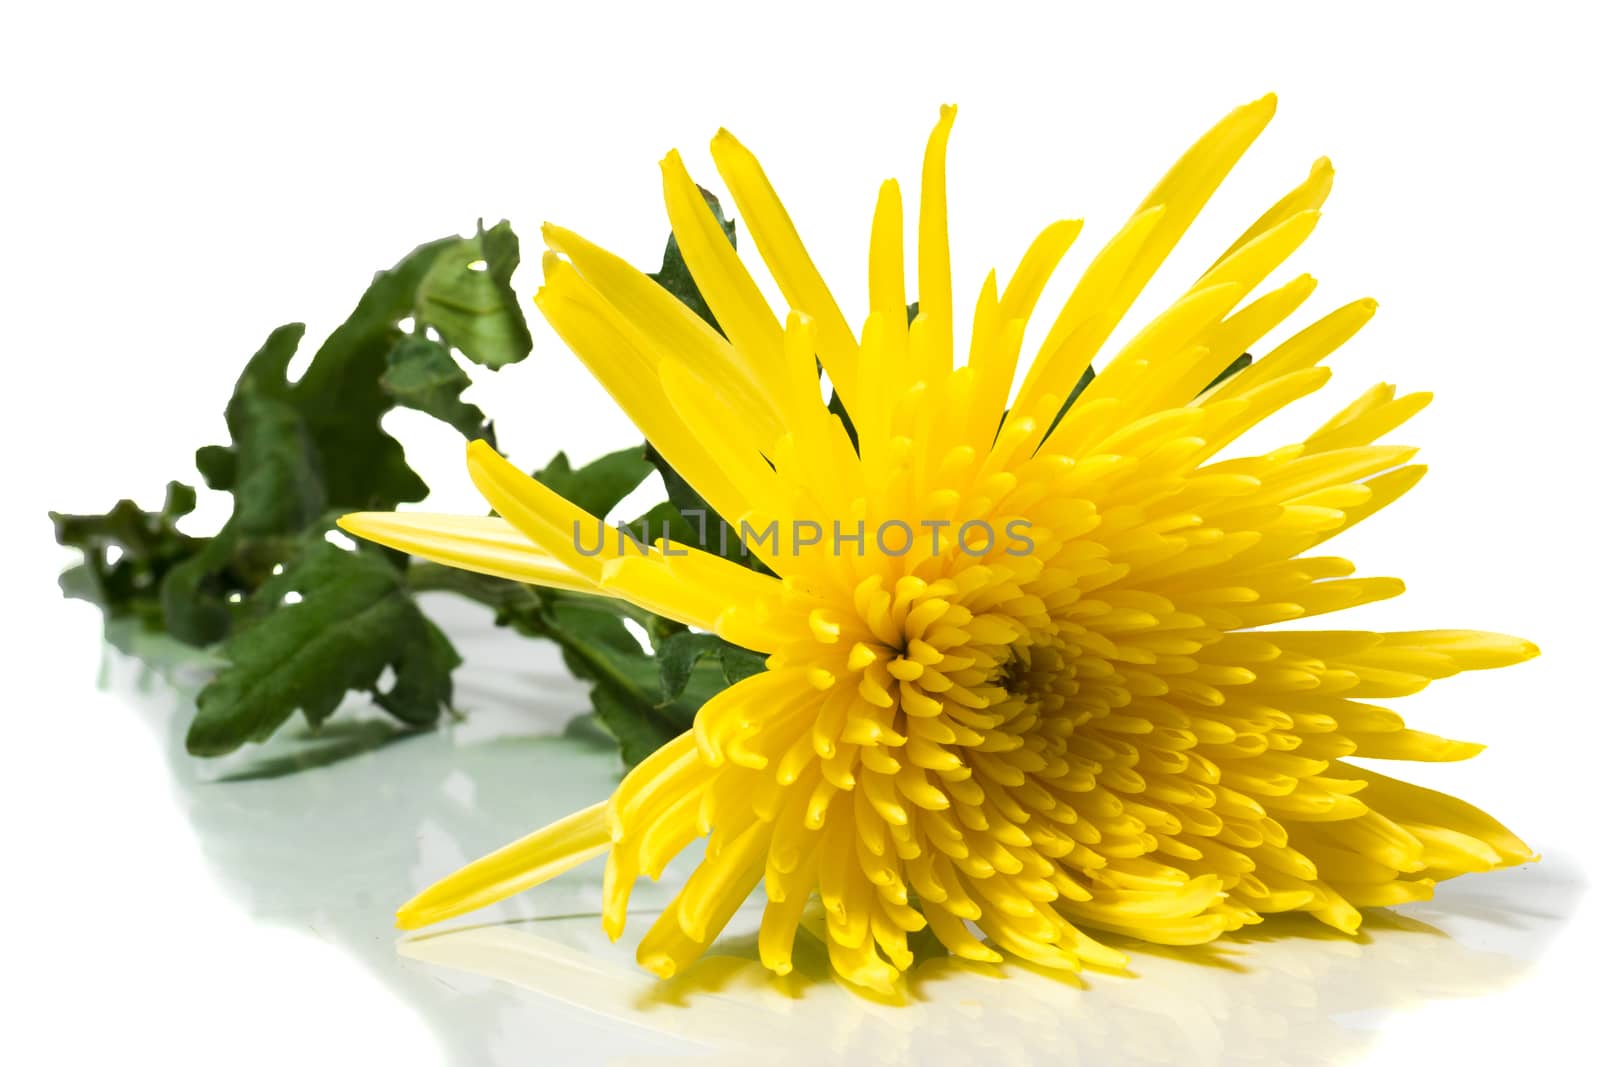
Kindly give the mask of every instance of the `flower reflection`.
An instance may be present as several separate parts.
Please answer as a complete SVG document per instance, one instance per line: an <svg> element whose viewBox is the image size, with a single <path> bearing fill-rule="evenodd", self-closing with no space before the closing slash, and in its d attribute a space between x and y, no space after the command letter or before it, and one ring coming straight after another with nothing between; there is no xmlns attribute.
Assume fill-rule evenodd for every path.
<svg viewBox="0 0 1600 1067"><path fill-rule="evenodd" d="M497 907L493 918L525 920L406 939L396 955L384 904L496 843L521 825L605 794L617 769L613 749L561 731L582 695L555 662L530 657L521 638L498 636L487 617L465 616L451 628L475 663L460 697L474 715L447 730L398 737L358 720L315 737L283 736L218 763L201 764L182 753L183 730L193 707L128 656L108 654L103 682L142 710L164 742L175 788L220 884L258 921L305 932L347 953L435 1029L451 1063L482 1067L530 1062L635 1064L700 1052L714 1063L826 1063L861 1053L881 1062L1094 1064L1337 1063L1361 1053L1374 1031L1347 1024L1350 1014L1401 1010L1435 998L1482 994L1514 982L1572 914L1579 891L1559 856L1497 878L1452 880L1432 902L1407 906L1404 914L1370 913L1362 939L1318 935L1316 924L1252 927L1249 938L1220 942L1204 957L1134 951L1138 980L1088 973L1073 984L1016 966L990 970L940 957L924 961L908 978L898 1008L849 994L831 983L821 946L807 942L786 980L762 972L751 937L760 909L746 909L702 962L665 984L633 967L631 944L611 945L591 919L601 901L601 871L595 864ZM659 884L642 884L634 902L641 915L666 904L680 882L670 869ZM159 649L139 649L184 690L194 685L181 674L191 658L162 662Z"/></svg>
<svg viewBox="0 0 1600 1067"><path fill-rule="evenodd" d="M1115 1064L1342 1063L1368 1043L1374 1031L1349 1025L1351 1014L1405 1010L1435 998L1478 994L1514 981L1530 965L1527 957L1476 947L1495 938L1480 929L1458 939L1415 917L1382 911L1369 914L1367 932L1355 939L1325 930L1313 921L1288 916L1244 937L1226 938L1201 955L1126 945L1136 976L1097 974L1065 977L1014 963L991 967L939 955L917 964L893 1005L847 991L830 975L824 950L814 941L796 955L796 971L780 980L760 966L752 933L725 937L706 958L664 985L630 967L628 954L588 935L585 916L468 927L400 941L398 952L407 959L487 977L645 1031L702 1044L710 1062L743 1063L898 1062ZM760 909L746 909L740 917L752 931ZM1450 915L1448 899L1433 910Z"/></svg>

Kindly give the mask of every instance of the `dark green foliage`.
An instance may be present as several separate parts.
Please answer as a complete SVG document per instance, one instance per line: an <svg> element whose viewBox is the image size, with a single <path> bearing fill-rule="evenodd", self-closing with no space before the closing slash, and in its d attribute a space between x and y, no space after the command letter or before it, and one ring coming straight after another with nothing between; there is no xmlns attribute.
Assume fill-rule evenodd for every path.
<svg viewBox="0 0 1600 1067"><path fill-rule="evenodd" d="M477 406L460 400L460 394L472 383L465 372L442 344L420 336L410 336L402 339L390 350L380 384L397 405L420 411L449 424L469 440L483 439L494 445L495 439L492 425Z"/></svg>
<svg viewBox="0 0 1600 1067"><path fill-rule="evenodd" d="M408 727L427 727L450 709L458 654L415 599L422 592L445 590L491 607L499 624L557 645L570 671L590 684L592 710L631 765L689 727L700 704L725 686L764 668L762 657L619 601L538 588L419 561L373 546L344 548L324 538L339 513L387 509L424 498L428 491L380 420L394 407L412 408L493 444L493 425L478 407L460 398L472 382L457 355L492 369L524 359L532 342L509 280L520 259L517 238L505 222L484 230L472 237L431 241L376 277L348 319L327 338L297 382L287 372L306 330L296 323L276 329L244 367L225 410L229 443L200 447L194 461L207 487L231 495L231 515L211 537L178 532L175 522L195 509L195 490L175 481L160 512L147 512L125 499L104 515L53 515L58 541L83 555L61 578L65 593L98 604L109 618L131 617L194 646L212 646L224 665L199 695L187 745L195 755L216 756L270 736L298 711L316 729L354 694L364 695ZM629 526L641 542L667 535L678 544L699 544L697 527L679 509L704 509L714 551L716 519L696 493L647 447L635 445L576 468L560 452L534 476L576 505L603 519L657 469L670 496ZM657 280L715 326L675 245L670 240ZM731 241L734 228L707 194Z"/></svg>
<svg viewBox="0 0 1600 1067"><path fill-rule="evenodd" d="M65 595L95 603L111 618L134 616L147 620L160 620L159 588L169 571L196 551L203 541L178 532L175 521L193 511L196 501L194 488L175 481L168 486L164 504L159 512L145 512L133 500L123 499L104 515L50 514L58 543L82 551L83 561L63 573L60 583Z"/></svg>
<svg viewBox="0 0 1600 1067"><path fill-rule="evenodd" d="M636 446L608 454L574 471L565 453L558 453L545 467L534 474L536 479L572 503L601 519L605 519L618 503L640 485L654 469L645 456L645 446Z"/></svg>
<svg viewBox="0 0 1600 1067"><path fill-rule="evenodd" d="M369 691L380 706L410 726L430 725L451 701L451 672L461 660L447 639L422 613L402 581L402 573L377 552L347 551L320 541L299 554L283 572L267 580L249 597L236 631L219 649L228 664L198 695L198 711L186 738L191 753L210 756L227 753L247 741L264 741L298 709L313 727L320 726L352 691ZM392 668L395 679L387 690L377 688L384 668Z"/></svg>

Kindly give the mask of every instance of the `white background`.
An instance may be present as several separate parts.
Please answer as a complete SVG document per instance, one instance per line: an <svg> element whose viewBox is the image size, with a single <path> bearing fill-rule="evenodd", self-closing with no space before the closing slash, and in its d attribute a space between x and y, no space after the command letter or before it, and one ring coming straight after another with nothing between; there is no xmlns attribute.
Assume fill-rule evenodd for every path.
<svg viewBox="0 0 1600 1067"><path fill-rule="evenodd" d="M1276 90L1279 116L1209 208L1140 309L1177 293L1323 153L1340 172L1320 230L1291 266L1323 279L1305 315L1371 294L1384 304L1372 326L1334 360L1335 382L1282 427L1284 441L1379 379L1438 395L1399 438L1422 446L1433 471L1412 496L1344 543L1366 572L1403 574L1410 594L1365 616L1369 625L1481 627L1532 637L1546 655L1517 669L1445 683L1403 708L1419 727L1491 743L1477 761L1414 773L1490 807L1538 848L1588 867L1593 846L1596 336L1594 30L1587 5L1250 5L1027 7L856 4L692 5L277 4L251 15L217 5L31 5L0 20L3 144L6 558L5 920L6 1038L34 1051L11 1062L104 1062L160 1041L166 1062L194 1063L223 1051L250 1062L431 1062L438 1052L424 1026L311 934L256 925L212 880L147 727L94 685L100 650L93 610L56 600L53 577L68 558L51 544L45 510L102 510L127 492L154 506L167 478L192 478L192 449L225 438L220 414L238 368L275 324L301 318L318 339L349 309L370 275L421 241L506 216L524 238L519 292L537 285L538 224L549 217L652 269L666 231L655 161L676 145L702 183L717 187L705 143L724 124L757 151L850 317L864 312L866 230L878 180L898 174L913 201L922 143L942 101L961 104L949 162L957 301L970 300L990 265L1006 275L1037 229L1056 217L1087 218L1066 282L1187 144L1231 107ZM1389 1022L1365 1053L1374 1064L1511 1055L1589 1041L1594 921L1580 912L1528 979L1479 1000L1440 1001ZM625 420L540 321L533 356L468 393L496 418L505 448L531 464L562 447L583 460L636 439ZM452 430L400 413L389 420L445 509L475 507ZM213 500L194 519L198 530L219 515ZM264 1028L263 1005L290 1006Z"/></svg>

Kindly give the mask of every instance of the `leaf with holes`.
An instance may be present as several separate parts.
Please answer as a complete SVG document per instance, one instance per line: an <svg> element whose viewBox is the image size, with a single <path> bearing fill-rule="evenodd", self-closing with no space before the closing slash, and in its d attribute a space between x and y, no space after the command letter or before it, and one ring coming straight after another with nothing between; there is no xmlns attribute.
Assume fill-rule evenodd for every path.
<svg viewBox="0 0 1600 1067"><path fill-rule="evenodd" d="M177 530L176 521L194 510L196 500L194 488L182 483L170 482L161 511L147 512L131 499L123 499L103 515L75 515L50 512L58 544L80 550L84 561L65 572L60 580L64 595L94 603L111 618L133 616L147 623L159 622L161 612L157 592L166 574L204 545L204 539L191 537Z"/></svg>
<svg viewBox="0 0 1600 1067"><path fill-rule="evenodd" d="M398 405L420 411L449 424L469 440L483 439L495 446L493 427L480 408L460 399L460 394L472 383L466 373L442 344L421 336L410 336L399 341L389 352L385 371L380 379L380 386Z"/></svg>
<svg viewBox="0 0 1600 1067"><path fill-rule="evenodd" d="M448 345L459 350L475 363L494 369L523 360L532 349L531 335L509 280L520 262L519 242L508 222L502 221L485 231L480 220L476 237L451 243L433 260L417 289L417 322L436 329Z"/></svg>

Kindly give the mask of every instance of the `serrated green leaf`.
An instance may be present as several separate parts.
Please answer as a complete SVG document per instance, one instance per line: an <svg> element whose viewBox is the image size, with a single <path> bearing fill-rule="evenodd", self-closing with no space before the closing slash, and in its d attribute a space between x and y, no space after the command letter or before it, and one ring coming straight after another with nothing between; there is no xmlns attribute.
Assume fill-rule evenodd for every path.
<svg viewBox="0 0 1600 1067"><path fill-rule="evenodd" d="M725 642L713 633L680 632L667 638L657 649L657 659L660 676L660 695L662 700L669 701L681 695L688 683L696 665L705 657L719 659Z"/></svg>
<svg viewBox="0 0 1600 1067"><path fill-rule="evenodd" d="M196 501L194 488L179 482L170 482L161 510L149 513L127 498L118 502L106 513L99 515L50 514L58 544L81 551L84 561L61 575L61 587L65 595L95 603L110 617L135 616L149 623L159 620L158 588L168 573L204 544L204 539L191 537L176 530L177 520L193 511Z"/></svg>
<svg viewBox="0 0 1600 1067"><path fill-rule="evenodd" d="M293 533L303 529L327 511L330 503L324 485L319 451L311 429L292 398L285 371L305 330L302 324L293 324L277 329L243 371L226 410L233 462L230 490L234 496L234 508L229 524L238 535L251 536Z"/></svg>
<svg viewBox="0 0 1600 1067"><path fill-rule="evenodd" d="M231 579L225 572L238 537L226 528L217 536L207 540L199 550L170 569L159 585L159 615L165 629L176 638L194 646L204 646L222 640L232 627L234 613L230 606L229 597L244 590L242 584Z"/></svg>
<svg viewBox="0 0 1600 1067"><path fill-rule="evenodd" d="M295 539L334 510L384 510L425 497L428 488L406 462L401 445L382 428L381 419L396 403L380 384L392 348L404 337L398 323L414 311L418 286L436 259L463 240L453 237L420 246L388 271L378 273L350 316L324 342L299 380L290 383L287 371L305 332L302 324L289 324L275 330L243 369L225 412L231 443L198 449L195 462L209 485L232 493L233 511L220 533L165 576L160 593L163 623L174 636L193 644L208 644L225 638L233 621L228 596L255 589L276 564L286 563L297 549Z"/></svg>
<svg viewBox="0 0 1600 1067"><path fill-rule="evenodd" d="M680 632L669 636L658 645L656 658L660 674L660 698L664 703L678 700L685 692L698 668L707 667L714 671L720 683L717 687L734 684L765 669L765 657L727 642L718 636L710 633Z"/></svg>
<svg viewBox="0 0 1600 1067"><path fill-rule="evenodd" d="M625 764L632 766L662 744L690 728L699 706L727 684L716 664L691 665L691 677L670 696L663 693L657 661L624 626L620 617L595 598L563 596L546 612L550 636L561 645L566 662L575 675L593 683L591 700L596 717L618 742ZM682 635L669 635L662 640L663 647Z"/></svg>
<svg viewBox="0 0 1600 1067"><path fill-rule="evenodd" d="M343 509L389 510L399 503L421 500L428 488L405 462L403 448L378 423L395 404L378 384L387 364L388 353L403 335L398 323L414 314L418 286L438 256L462 243L462 238L450 237L420 246L389 270L377 274L353 313L321 346L303 376L292 387L290 396L317 447L326 496L331 506Z"/></svg>
<svg viewBox="0 0 1600 1067"><path fill-rule="evenodd" d="M721 664L723 679L729 685L737 683L747 678L766 670L766 656L732 644L725 644L721 654Z"/></svg>
<svg viewBox="0 0 1600 1067"><path fill-rule="evenodd" d="M219 650L229 665L198 695L198 712L188 732L187 748L194 755L222 755L249 741L264 741L298 709L314 728L327 719L350 691L371 691L386 710L413 726L431 723L448 706L451 694L450 673L461 661L447 640L423 615L401 581L401 574L378 553L345 551L325 542L315 542L280 574L263 583L248 602L245 622ZM393 668L395 681L386 692L377 689L384 668Z"/></svg>
<svg viewBox="0 0 1600 1067"><path fill-rule="evenodd" d="M674 236L669 235L660 270L649 276L721 334L722 330L689 270ZM718 197L702 187L700 191L718 224L726 235L730 244L736 248L736 224L724 216Z"/></svg>
<svg viewBox="0 0 1600 1067"><path fill-rule="evenodd" d="M460 395L471 383L471 379L442 344L421 336L414 335L401 339L390 351L380 385L398 405L420 411L449 424L469 440L483 439L495 446L493 427L479 407L461 400Z"/></svg>
<svg viewBox="0 0 1600 1067"><path fill-rule="evenodd" d="M605 519L616 505L642 483L654 469L646 458L644 446L634 446L605 455L580 468L573 468L564 452L559 453L542 469L534 473L533 477L569 501L598 518Z"/></svg>
<svg viewBox="0 0 1600 1067"><path fill-rule="evenodd" d="M626 767L633 767L682 732L657 716L640 713L636 703L607 685L597 683L591 691L592 710L597 720L618 744L619 753Z"/></svg>
<svg viewBox="0 0 1600 1067"><path fill-rule="evenodd" d="M509 281L520 261L519 241L505 220L485 231L480 220L476 237L451 244L432 263L417 290L417 322L436 328L447 344L459 350L475 363L494 369L522 360L531 352L532 341L521 308Z"/></svg>

